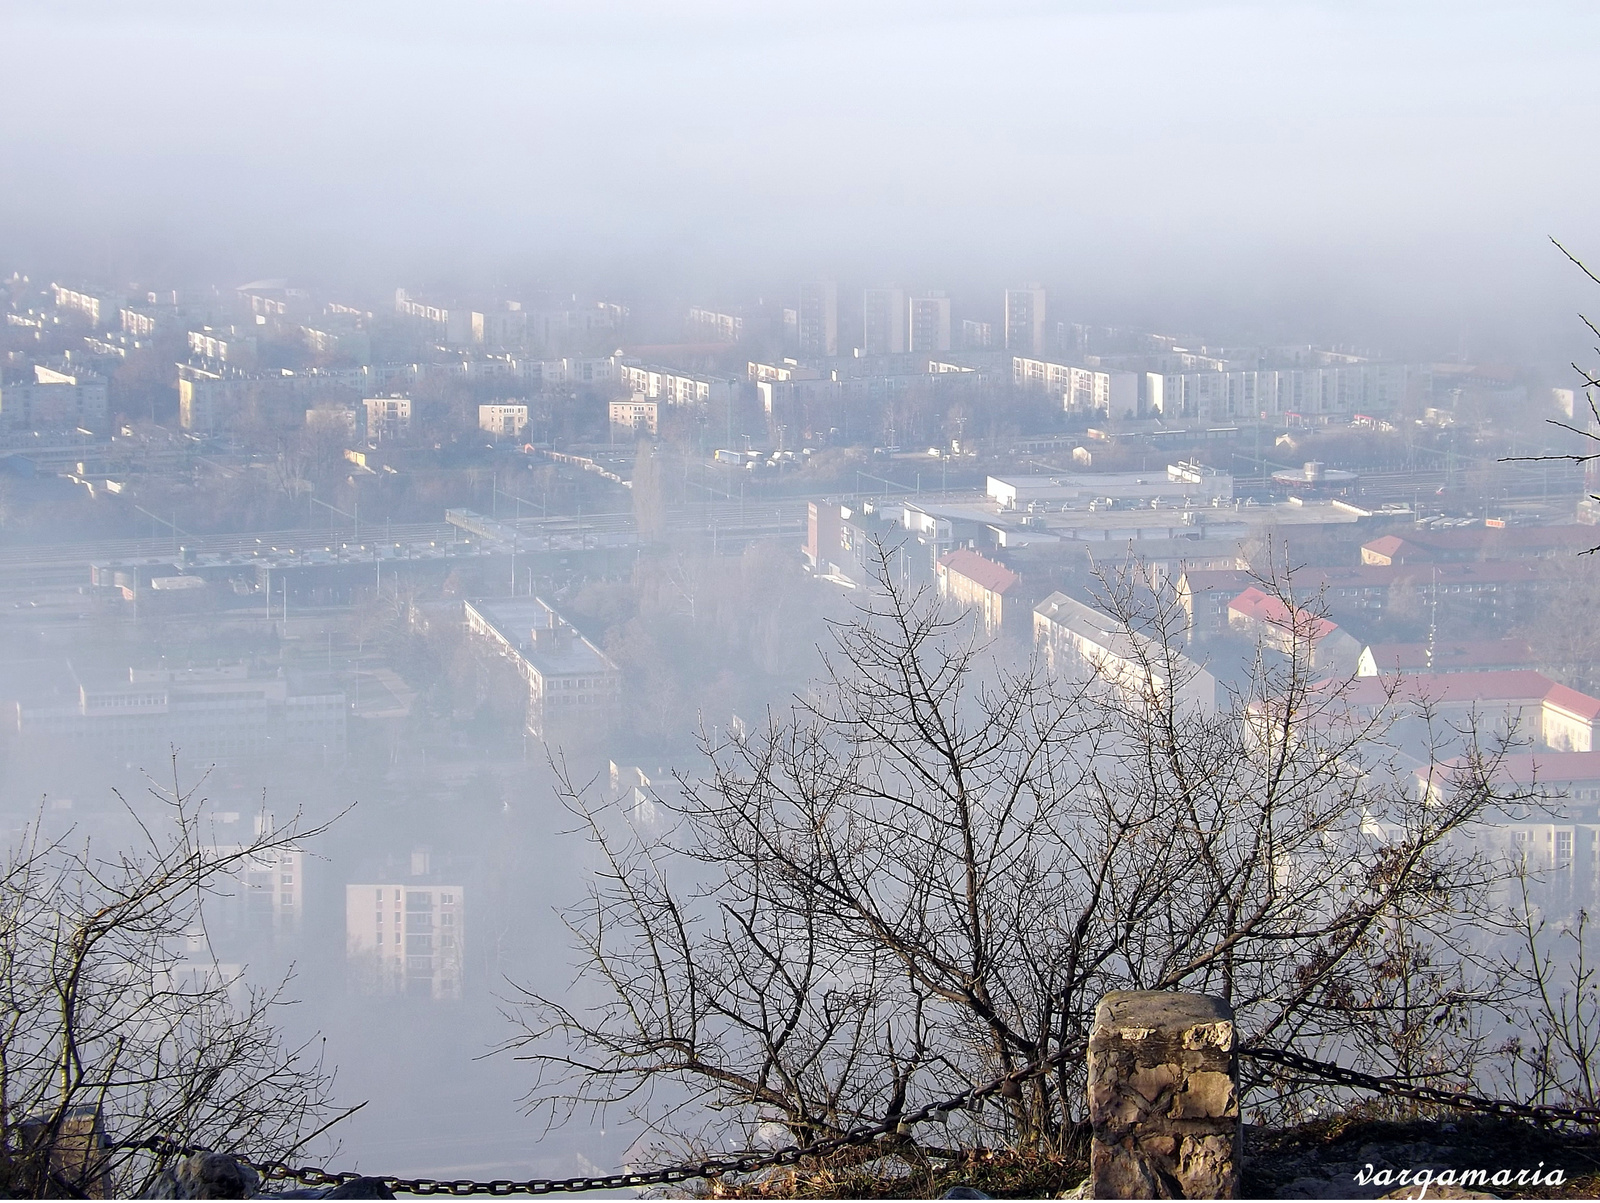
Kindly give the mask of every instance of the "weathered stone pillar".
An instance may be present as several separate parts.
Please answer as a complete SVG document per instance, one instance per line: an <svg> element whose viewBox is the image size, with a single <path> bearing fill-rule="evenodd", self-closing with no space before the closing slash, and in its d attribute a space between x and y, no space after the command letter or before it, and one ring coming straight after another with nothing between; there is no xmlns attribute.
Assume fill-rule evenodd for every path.
<svg viewBox="0 0 1600 1203"><path fill-rule="evenodd" d="M46 1196L64 1187L87 1198L100 1199L111 1197L111 1188L108 1173L108 1142L100 1109L90 1104L67 1107L59 1116L27 1119L20 1124L20 1150L27 1174L38 1176L32 1186Z"/></svg>
<svg viewBox="0 0 1600 1203"><path fill-rule="evenodd" d="M1207 996L1153 991L1108 993L1098 1005L1088 1049L1088 1096L1092 1128L1091 1187L1094 1199L1235 1198L1239 1187L1240 1117L1233 1011L1223 1000Z"/></svg>

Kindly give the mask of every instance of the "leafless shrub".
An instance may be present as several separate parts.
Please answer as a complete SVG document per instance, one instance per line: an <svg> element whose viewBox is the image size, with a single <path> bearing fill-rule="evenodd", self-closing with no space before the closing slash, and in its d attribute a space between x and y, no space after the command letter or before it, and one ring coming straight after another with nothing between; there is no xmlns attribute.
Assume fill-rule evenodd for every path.
<svg viewBox="0 0 1600 1203"><path fill-rule="evenodd" d="M682 778L676 830L660 837L568 782L565 796L604 864L586 908L569 920L580 951L580 980L564 999L524 995L515 1047L540 1070L531 1098L557 1120L575 1108L623 1107L663 1128L716 1110L749 1141L770 1120L787 1139L819 1136L887 1116L1070 1046L1086 1036L1098 998L1111 989L1199 990L1229 999L1248 1038L1341 1056L1366 1068L1470 1073L1473 1048L1459 1024L1484 997L1464 924L1485 909L1491 866L1455 841L1493 801L1494 751L1479 750L1439 797L1420 797L1383 740L1401 698L1368 714L1348 704L1349 682L1318 680L1311 667L1317 613L1269 581L1297 618L1281 651L1261 650L1249 688L1213 707L1195 704L1189 686L1201 669L1183 655L1181 607L1130 564L1103 576L1099 606L1131 633L1124 656L1053 676L1037 661L1005 668L929 595L901 588L887 570L855 619L836 625L820 682L759 731L705 746L706 773ZM952 1134L949 1142L1060 1150L1083 1119L1082 1059L1075 1056Z"/></svg>
<svg viewBox="0 0 1600 1203"><path fill-rule="evenodd" d="M211 1149L271 1157L288 1154L342 1115L331 1106L331 1079L316 1043L288 1044L274 1022L287 1002L287 980L265 991L245 984L241 971L218 965L206 926L206 902L233 889L243 869L322 830L270 829L243 846L206 842L207 822L198 788L182 786L174 760L173 784L149 789L159 817L124 801L142 836L138 848L104 854L71 836L48 841L36 823L0 865L0 1186L8 1194L58 1193L65 1162L101 1181L100 1189L127 1196L140 1190L157 1167L149 1153L120 1147L96 1152L87 1166L75 1130L84 1114L99 1112L118 1146L159 1136Z"/></svg>

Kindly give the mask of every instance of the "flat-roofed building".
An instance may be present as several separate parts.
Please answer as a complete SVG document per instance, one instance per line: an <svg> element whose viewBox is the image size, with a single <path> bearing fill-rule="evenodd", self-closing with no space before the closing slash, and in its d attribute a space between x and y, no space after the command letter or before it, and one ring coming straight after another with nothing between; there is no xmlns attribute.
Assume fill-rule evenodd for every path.
<svg viewBox="0 0 1600 1203"><path fill-rule="evenodd" d="M1178 703L1198 707L1202 713L1214 713L1217 705L1217 682L1209 671L1183 654L1129 628L1113 616L1057 591L1033 608L1034 646L1044 657L1048 672L1077 680L1093 680L1117 691L1126 701L1139 705L1154 705L1176 688Z"/></svg>
<svg viewBox="0 0 1600 1203"><path fill-rule="evenodd" d="M499 402L479 405L479 429L498 437L519 437L528 426L528 406L524 403Z"/></svg>
<svg viewBox="0 0 1600 1203"><path fill-rule="evenodd" d="M181 363L177 365L178 377L179 421L181 429L196 433L209 433L227 429L237 419L257 381L235 370L218 365L215 370L188 363Z"/></svg>
<svg viewBox="0 0 1600 1203"><path fill-rule="evenodd" d="M402 436L409 431L412 419L412 403L409 397L400 395L364 398L362 403L365 409L367 437L377 439Z"/></svg>
<svg viewBox="0 0 1600 1203"><path fill-rule="evenodd" d="M647 399L658 400L672 406L706 405L711 403L726 404L736 396L739 382L735 379L687 373L668 368L623 364L619 369L619 382Z"/></svg>
<svg viewBox="0 0 1600 1203"><path fill-rule="evenodd" d="M632 399L609 402L609 423L613 431L644 432L653 435L658 434L659 404L636 394Z"/></svg>
<svg viewBox="0 0 1600 1203"><path fill-rule="evenodd" d="M54 305L58 310L85 319L98 328L102 323L102 319L109 321L110 315L117 310L116 304L101 294L55 283L51 287Z"/></svg>
<svg viewBox="0 0 1600 1203"><path fill-rule="evenodd" d="M282 936L300 930L304 916L305 852L297 846L286 845L264 848L245 855L245 845L216 845L207 852L219 858L238 858L228 875L236 884L236 891L223 896L221 908L224 921L246 930L269 930ZM259 816L257 820L257 835L264 834L264 824L270 824L272 816Z"/></svg>
<svg viewBox="0 0 1600 1203"><path fill-rule="evenodd" d="M78 686L75 705L38 706L15 704L17 733L24 738L67 741L122 759L144 756L177 746L191 759L241 761L272 757L301 759L324 765L342 760L346 752L347 704L344 692L292 692L283 677L252 678L243 664L211 669L175 670L130 670L128 684L103 687Z"/></svg>
<svg viewBox="0 0 1600 1203"><path fill-rule="evenodd" d="M934 353L952 350L950 298L936 293L931 295L911 297L907 303L907 320L906 324L907 350L913 353Z"/></svg>
<svg viewBox="0 0 1600 1203"><path fill-rule="evenodd" d="M1041 390L1061 398L1063 408L1067 413L1084 414L1103 412L1116 417L1139 413L1139 380L1136 372L1112 371L1095 367L1059 363L1023 356L1014 356L1012 360L1013 382L1018 388Z"/></svg>
<svg viewBox="0 0 1600 1203"><path fill-rule="evenodd" d="M1025 509L1034 504L1076 507L1099 499L1144 506L1156 500L1175 504L1208 505L1214 500L1230 500L1233 495L1233 476L1229 473L1186 462L1168 465L1165 471L1100 473L1064 472L1048 476L1030 475L987 478L987 494L1003 512Z"/></svg>
<svg viewBox="0 0 1600 1203"><path fill-rule="evenodd" d="M873 356L900 354L906 352L906 311L903 290L891 288L870 288L863 292L863 350L866 355Z"/></svg>
<svg viewBox="0 0 1600 1203"><path fill-rule="evenodd" d="M831 357L838 353L838 319L837 286L834 282L814 281L801 284L796 317L796 334L799 355L815 357Z"/></svg>
<svg viewBox="0 0 1600 1203"><path fill-rule="evenodd" d="M63 371L35 363L28 378L0 384L0 421L13 430L105 429L109 413L107 381L96 374L79 370Z"/></svg>
<svg viewBox="0 0 1600 1203"><path fill-rule="evenodd" d="M579 633L549 605L537 596L464 602L468 631L486 639L513 664L528 686L527 731L543 740L583 734L601 734L615 717L621 696L621 670L606 654Z"/></svg>
<svg viewBox="0 0 1600 1203"><path fill-rule="evenodd" d="M1004 298L1004 347L1015 354L1025 356L1043 356L1045 349L1046 290L1038 285L1030 285L1023 288L1005 290Z"/></svg>
<svg viewBox="0 0 1600 1203"><path fill-rule="evenodd" d="M346 955L357 989L366 994L401 994L445 1001L462 997L464 922L464 888L458 884L400 883L355 883L346 886Z"/></svg>

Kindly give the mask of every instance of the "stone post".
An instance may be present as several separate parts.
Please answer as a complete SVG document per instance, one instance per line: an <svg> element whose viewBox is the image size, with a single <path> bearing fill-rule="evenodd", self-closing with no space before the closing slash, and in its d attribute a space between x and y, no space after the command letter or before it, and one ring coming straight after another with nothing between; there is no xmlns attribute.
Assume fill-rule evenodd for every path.
<svg viewBox="0 0 1600 1203"><path fill-rule="evenodd" d="M100 1199L111 1197L111 1187L108 1172L109 1149L101 1111L93 1105L73 1105L56 1117L40 1117L24 1120L20 1125L20 1150L32 1171L42 1178L55 1178L57 1184L40 1181L35 1184L43 1194L49 1194L64 1187L87 1198Z"/></svg>
<svg viewBox="0 0 1600 1203"><path fill-rule="evenodd" d="M1240 1122L1234 1016L1229 1004L1210 996L1152 991L1107 993L1097 1007L1088 1050L1088 1091L1092 1138L1090 1161L1092 1197L1099 1199L1235 1198L1239 1186Z"/></svg>

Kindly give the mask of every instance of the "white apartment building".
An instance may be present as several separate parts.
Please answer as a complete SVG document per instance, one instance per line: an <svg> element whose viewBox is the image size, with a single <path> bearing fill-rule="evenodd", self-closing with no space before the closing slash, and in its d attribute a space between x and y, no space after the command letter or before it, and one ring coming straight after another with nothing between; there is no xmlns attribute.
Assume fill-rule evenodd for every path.
<svg viewBox="0 0 1600 1203"><path fill-rule="evenodd" d="M282 846L264 849L240 858L237 867L230 875L237 884L237 892L223 900L223 908L238 926L255 929L266 928L283 935L300 930L304 913L304 879L305 853L296 846ZM212 851L217 857L235 857L244 851L244 845L217 845ZM257 835L262 834L263 820L257 818Z"/></svg>
<svg viewBox="0 0 1600 1203"><path fill-rule="evenodd" d="M127 334L137 338L148 337L155 333L159 320L155 314L132 306L119 308L119 317L122 330Z"/></svg>
<svg viewBox="0 0 1600 1203"><path fill-rule="evenodd" d="M873 356L905 353L906 349L906 310L903 290L891 288L871 288L865 290L863 296L863 350L866 355Z"/></svg>
<svg viewBox="0 0 1600 1203"><path fill-rule="evenodd" d="M529 686L527 730L542 740L563 733L597 733L613 718L621 697L621 670L607 655L580 634L543 600L534 596L464 603L468 631L489 641L517 670Z"/></svg>
<svg viewBox="0 0 1600 1203"><path fill-rule="evenodd" d="M691 307L688 312L687 323L691 336L709 341L736 343L743 335L743 319L738 316L699 307Z"/></svg>
<svg viewBox="0 0 1600 1203"><path fill-rule="evenodd" d="M464 921L464 889L459 885L400 883L347 884L346 889L346 956L358 987L365 993L400 994L443 1000L456 1000L462 996Z"/></svg>
<svg viewBox="0 0 1600 1203"><path fill-rule="evenodd" d="M101 325L102 315L108 319L114 306L110 301L96 294L71 288L57 283L51 284L55 308L81 316L97 327Z"/></svg>
<svg viewBox="0 0 1600 1203"><path fill-rule="evenodd" d="M702 405L711 403L726 404L734 398L739 383L734 379L679 372L673 369L623 364L618 371L619 382L633 390L635 394L673 406Z"/></svg>
<svg viewBox="0 0 1600 1203"><path fill-rule="evenodd" d="M236 761L265 757L295 758L322 765L342 760L346 751L347 705L344 693L291 694L284 678L250 678L244 665L202 670L130 670L128 684L94 688L79 684L77 703L64 706L14 705L16 731L24 739L41 738L95 747L96 753L129 760L177 746L190 758Z"/></svg>
<svg viewBox="0 0 1600 1203"><path fill-rule="evenodd" d="M1062 397L1063 408L1069 413L1082 414L1102 412L1118 417L1128 412L1138 413L1139 404L1139 379L1136 373L1060 363L1014 355L1012 360L1013 382L1017 387L1045 391Z"/></svg>
<svg viewBox="0 0 1600 1203"><path fill-rule="evenodd" d="M1255 419L1296 415L1307 419L1325 416L1382 415L1395 412L1405 401L1411 373L1407 365L1392 363L1366 363L1276 370L1233 370L1144 373L1145 412L1202 420Z"/></svg>
<svg viewBox="0 0 1600 1203"><path fill-rule="evenodd" d="M657 402L645 400L637 394L632 400L609 402L609 423L613 431L646 432L653 435L658 434L659 407Z"/></svg>
<svg viewBox="0 0 1600 1203"><path fill-rule="evenodd" d="M528 425L528 406L524 403L503 403L481 404L478 411L480 429L497 437L519 437Z"/></svg>
<svg viewBox="0 0 1600 1203"><path fill-rule="evenodd" d="M1004 297L1004 347L1015 354L1032 357L1042 356L1045 351L1046 290L1038 285L1030 285L1023 288L1006 290Z"/></svg>
<svg viewBox="0 0 1600 1203"><path fill-rule="evenodd" d="M365 409L367 436L371 438L397 437L409 432L412 416L412 403L409 397L393 395L392 396L364 398L362 403Z"/></svg>
<svg viewBox="0 0 1600 1203"><path fill-rule="evenodd" d="M1132 704L1152 704L1175 687L1179 703L1198 707L1204 714L1216 712L1217 686L1213 675L1182 654L1164 649L1154 639L1130 630L1117 619L1057 591L1033 608L1034 647L1043 655L1048 672L1075 680L1093 679L1123 695Z"/></svg>
<svg viewBox="0 0 1600 1203"><path fill-rule="evenodd" d="M230 424L243 406L255 381L231 369L210 370L191 364L178 364L179 426L186 431L205 433L223 429Z"/></svg>
<svg viewBox="0 0 1600 1203"><path fill-rule="evenodd" d="M255 349L255 339L251 337L240 338L234 330L219 331L208 326L186 332L190 354L223 363L236 361L242 357L253 356Z"/></svg>
<svg viewBox="0 0 1600 1203"><path fill-rule="evenodd" d="M10 429L23 430L71 429L104 430L108 419L108 386L104 379L96 375L80 372L68 373L34 364L32 372L33 379L0 386L0 420Z"/></svg>
<svg viewBox="0 0 1600 1203"><path fill-rule="evenodd" d="M951 349L951 319L949 298L936 293L928 296L911 297L907 304L907 350L916 353L947 351Z"/></svg>

